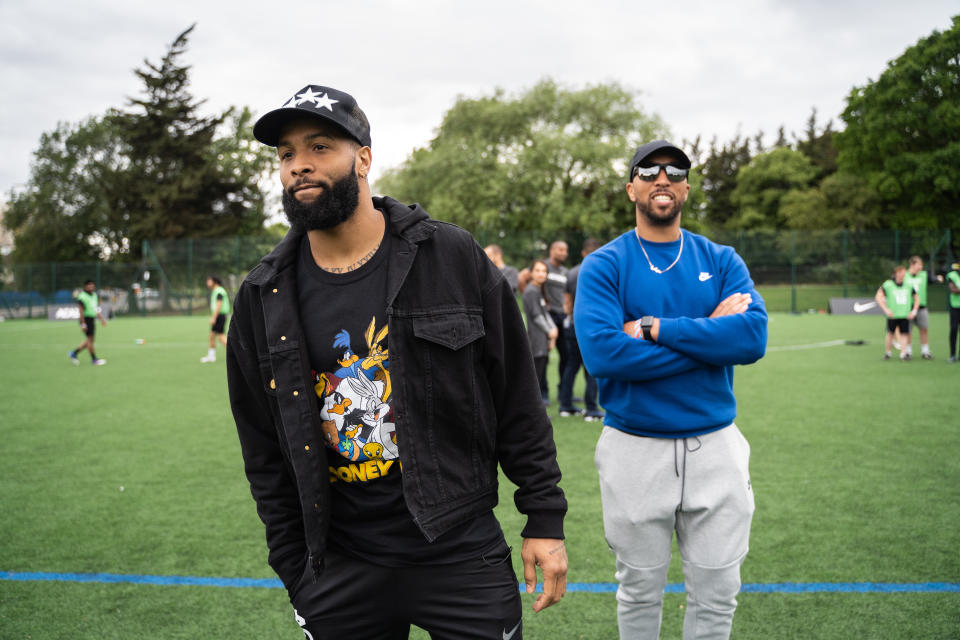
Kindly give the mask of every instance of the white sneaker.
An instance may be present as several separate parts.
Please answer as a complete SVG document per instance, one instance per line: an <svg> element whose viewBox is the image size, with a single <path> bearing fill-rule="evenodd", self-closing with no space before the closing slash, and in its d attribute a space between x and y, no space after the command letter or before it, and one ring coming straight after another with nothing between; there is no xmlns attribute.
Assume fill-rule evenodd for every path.
<svg viewBox="0 0 960 640"><path fill-rule="evenodd" d="M101 366L106 364L108 362L104 359L97 359L92 361L92 365L97 366Z"/></svg>
<svg viewBox="0 0 960 640"><path fill-rule="evenodd" d="M200 359L201 363L212 363L216 361L215 355L214 357L206 356L205 356Z"/></svg>

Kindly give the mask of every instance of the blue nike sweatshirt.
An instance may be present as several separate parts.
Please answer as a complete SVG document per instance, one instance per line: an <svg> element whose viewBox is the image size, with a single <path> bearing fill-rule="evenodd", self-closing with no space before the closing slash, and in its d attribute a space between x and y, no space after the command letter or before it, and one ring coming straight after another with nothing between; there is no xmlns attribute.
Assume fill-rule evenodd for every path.
<svg viewBox="0 0 960 640"><path fill-rule="evenodd" d="M682 254L680 240L665 243L643 242L649 262L633 229L586 257L580 271L573 315L585 368L598 379L600 402L606 413L605 424L629 433L649 437L686 438L715 431L731 424L736 416L736 400L733 393L733 365L753 363L764 355L767 341L767 312L743 261L731 247L719 245L702 236L682 230ZM634 338L623 331L623 324L649 314L661 319L657 342ZM708 318L720 302L735 293L749 293L753 300L745 313L717 318ZM650 263L664 271L658 274L651 269ZM675 266L665 270L679 256Z"/></svg>

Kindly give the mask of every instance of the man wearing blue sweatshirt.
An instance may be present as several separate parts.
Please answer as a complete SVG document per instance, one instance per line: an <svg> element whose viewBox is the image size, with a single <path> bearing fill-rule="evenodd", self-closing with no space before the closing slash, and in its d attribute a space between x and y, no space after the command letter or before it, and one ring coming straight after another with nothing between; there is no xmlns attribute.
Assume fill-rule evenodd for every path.
<svg viewBox="0 0 960 640"><path fill-rule="evenodd" d="M616 555L620 638L657 639L674 530L683 560L687 605L683 627L683 638L729 638L740 582L740 567L746 555L754 503L748 468L750 447L734 423L733 365L755 363L766 352L767 312L742 259L731 249L680 228L681 209L690 189L687 178L691 163L684 151L660 139L639 147L630 164L626 192L636 208L636 227L586 257L580 271L574 317L584 364L599 383L600 403L607 411L595 458L600 480L606 539Z"/></svg>

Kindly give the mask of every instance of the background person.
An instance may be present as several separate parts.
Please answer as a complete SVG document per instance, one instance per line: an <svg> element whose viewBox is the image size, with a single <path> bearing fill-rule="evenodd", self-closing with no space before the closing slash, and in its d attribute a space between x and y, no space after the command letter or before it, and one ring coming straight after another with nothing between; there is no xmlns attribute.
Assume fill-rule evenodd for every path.
<svg viewBox="0 0 960 640"><path fill-rule="evenodd" d="M878 305L887 316L884 360L890 360L895 331L899 333L902 346L900 360L909 361L912 356L911 336L909 329L909 323L916 317L919 306L919 298L913 285L906 281L906 268L899 264L893 271L892 278L884 281L875 294L875 299Z"/></svg>
<svg viewBox="0 0 960 640"><path fill-rule="evenodd" d="M547 366L550 351L554 348L559 334L557 327L553 320L544 290L544 286L548 276L547 262L537 259L529 267L530 279L522 295L523 306L527 322L527 331L536 371L541 395L544 405L549 405L549 397L547 381Z"/></svg>
<svg viewBox="0 0 960 640"><path fill-rule="evenodd" d="M285 239L251 271L237 292L227 345L227 378L247 476L266 532L268 560L287 589L297 619L308 638L405 638L413 623L437 638L522 638L521 601L507 543L493 510L498 498L498 465L517 487L513 503L526 516L521 553L527 593L535 591L539 566L544 588L532 606L536 612L558 601L565 593L567 562L562 537L566 507L550 422L538 398L536 377L520 310L507 283L468 232L430 217L421 207L371 195L368 180L372 157L369 123L353 96L329 87L308 85L258 120L252 132L259 141L278 150L283 207L292 226Z"/></svg>
<svg viewBox="0 0 960 640"><path fill-rule="evenodd" d="M953 263L950 271L947 275L948 288L950 293L949 298L949 357L948 362L953 363L957 362L957 347L958 333L960 333L960 263Z"/></svg>
<svg viewBox="0 0 960 640"><path fill-rule="evenodd" d="M80 314L79 320L81 329L85 335L84 341L75 349L69 352L69 356L74 365L79 365L77 354L84 349L88 349L92 364L98 366L106 364L106 359L96 358L94 345L95 339L96 321L99 320L104 327L108 324L99 309L99 299L96 290L96 283L92 280L86 280L81 291L77 294L77 298Z"/></svg>
<svg viewBox="0 0 960 640"><path fill-rule="evenodd" d="M564 265L568 257L568 244L561 240L556 240L549 246L548 258L545 263L548 269L547 280L543 287L549 308L549 312L557 328L558 334L556 345L558 355L557 372L557 392L559 404L560 384L568 360L567 347L565 336L566 327L569 323L563 305L566 288L568 268Z"/></svg>
<svg viewBox="0 0 960 640"><path fill-rule="evenodd" d="M768 314L744 263L734 250L680 228L681 211L690 189L687 177L691 164L684 151L661 139L641 146L630 161L626 191L636 210L636 227L586 257L579 273L574 313L578 339L586 368L597 377L605 419L594 457L600 479L605 536L616 556L618 623L621 639L657 639L674 531L682 558L687 597L683 638L729 638L740 585L740 567L747 553L754 501L749 472L749 445L733 421L737 414L733 387L733 365L754 363L765 353Z"/></svg>
<svg viewBox="0 0 960 640"><path fill-rule="evenodd" d="M503 256L502 248L496 244L489 244L484 250L487 255L504 276L510 285L515 296L518 289L518 269L505 263Z"/></svg>
<svg viewBox="0 0 960 640"><path fill-rule="evenodd" d="M582 358L577 339L573 314L573 310L576 294L577 281L582 262L569 270L564 298L564 311L570 322L564 334L567 345L567 364L562 376L558 411L561 417L583 414L586 421L591 422L600 420L604 417L597 404L598 389L596 380L584 366L585 387L584 392L585 411L575 406L573 400L573 389L576 377L582 365ZM587 238L581 252L582 259L604 244L593 238Z"/></svg>
<svg viewBox="0 0 960 640"><path fill-rule="evenodd" d="M228 294L219 277L211 275L206 279L206 285L210 292L210 310L211 308L209 343L208 354L201 359L201 363L211 363L216 361L216 344L218 340L226 348L227 338L225 331L227 316L231 311L231 305Z"/></svg>
<svg viewBox="0 0 960 640"><path fill-rule="evenodd" d="M909 264L905 278L906 282L912 285L916 291L919 299L919 306L916 317L910 323L909 330L912 334L913 325L917 326L921 344L921 354L923 359L933 359L929 346L929 315L927 307L928 284L930 280L930 275L924 268L924 263L920 256L914 255L909 260ZM943 282L942 276L938 276L935 281Z"/></svg>

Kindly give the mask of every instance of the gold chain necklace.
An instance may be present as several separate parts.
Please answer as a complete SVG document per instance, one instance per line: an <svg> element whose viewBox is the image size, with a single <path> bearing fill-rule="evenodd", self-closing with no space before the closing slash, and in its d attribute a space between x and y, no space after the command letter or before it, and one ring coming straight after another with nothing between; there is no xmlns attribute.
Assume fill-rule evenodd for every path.
<svg viewBox="0 0 960 640"><path fill-rule="evenodd" d="M651 270L658 274L664 273L676 265L682 255L683 247L683 236L682 229L680 232L680 247L677 255L673 262L669 266L662 270L655 266L653 264L644 248L642 241L640 237L638 228L635 228L635 234L645 257Z"/></svg>

